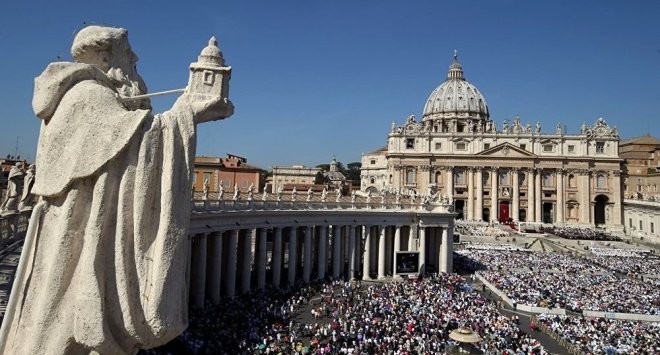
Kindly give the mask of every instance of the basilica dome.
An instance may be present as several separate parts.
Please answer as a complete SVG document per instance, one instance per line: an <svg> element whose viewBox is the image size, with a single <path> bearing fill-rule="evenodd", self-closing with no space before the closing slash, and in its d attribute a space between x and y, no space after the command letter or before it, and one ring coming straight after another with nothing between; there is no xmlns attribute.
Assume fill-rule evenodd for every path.
<svg viewBox="0 0 660 355"><path fill-rule="evenodd" d="M489 113L487 104L485 98L474 85L465 80L462 67L458 61L457 55L455 52L453 61L449 68L447 79L431 93L425 105L423 113L423 120L428 120L446 118L489 119Z"/></svg>

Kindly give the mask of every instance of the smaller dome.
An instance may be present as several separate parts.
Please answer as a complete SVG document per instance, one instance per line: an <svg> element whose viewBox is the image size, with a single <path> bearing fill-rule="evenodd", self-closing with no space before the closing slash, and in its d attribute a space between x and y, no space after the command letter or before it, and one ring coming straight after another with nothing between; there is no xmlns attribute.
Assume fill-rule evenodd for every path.
<svg viewBox="0 0 660 355"><path fill-rule="evenodd" d="M217 41L214 35L209 40L208 45L201 52L198 58L198 64L208 64L220 66L224 66L224 60L223 55L217 44Z"/></svg>

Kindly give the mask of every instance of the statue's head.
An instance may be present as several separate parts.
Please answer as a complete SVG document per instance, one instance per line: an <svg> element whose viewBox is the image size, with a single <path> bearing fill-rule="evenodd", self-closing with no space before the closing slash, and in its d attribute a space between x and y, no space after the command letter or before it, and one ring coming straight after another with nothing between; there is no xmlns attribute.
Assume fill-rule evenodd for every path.
<svg viewBox="0 0 660 355"><path fill-rule="evenodd" d="M94 65L108 75L115 83L119 92L123 96L133 96L147 93L146 85L143 80L138 74L136 65L138 58L131 48L128 38L128 30L121 28L91 25L78 32L73 41L71 52L73 57L76 62ZM140 108L149 108L148 102L135 102Z"/></svg>

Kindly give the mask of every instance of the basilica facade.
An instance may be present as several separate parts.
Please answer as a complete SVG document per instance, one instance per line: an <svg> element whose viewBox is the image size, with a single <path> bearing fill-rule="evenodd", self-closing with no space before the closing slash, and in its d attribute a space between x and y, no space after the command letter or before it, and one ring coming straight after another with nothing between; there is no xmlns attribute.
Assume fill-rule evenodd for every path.
<svg viewBox="0 0 660 355"><path fill-rule="evenodd" d="M565 225L600 226L612 231L622 231L621 160L618 151L619 137L617 129L609 126L603 118L598 118L592 125L582 124L579 132L570 134L559 123L549 131L542 128L540 123L525 123L517 116L498 125L491 118L486 99L476 87L465 79L462 67L455 54L445 81L432 91L425 104L421 121L411 114L402 124L392 123L386 146L362 156L361 189L369 192L395 191L423 194L436 190L453 202L457 218L466 220L496 222L528 222Z"/></svg>

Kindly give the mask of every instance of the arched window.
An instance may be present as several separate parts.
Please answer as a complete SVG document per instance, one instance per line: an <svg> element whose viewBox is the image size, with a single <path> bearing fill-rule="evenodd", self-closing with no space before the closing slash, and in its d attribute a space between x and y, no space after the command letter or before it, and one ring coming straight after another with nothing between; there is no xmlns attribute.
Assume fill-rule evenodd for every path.
<svg viewBox="0 0 660 355"><path fill-rule="evenodd" d="M442 180L442 173L438 171L438 172L435 173L435 183L437 184L441 184Z"/></svg>
<svg viewBox="0 0 660 355"><path fill-rule="evenodd" d="M375 183L375 178L371 177L373 178L370 178L370 183L373 184Z"/></svg>
<svg viewBox="0 0 660 355"><path fill-rule="evenodd" d="M499 184L502 185L509 185L509 176L508 171L504 170L506 171L501 171L499 174Z"/></svg>
<svg viewBox="0 0 660 355"><path fill-rule="evenodd" d="M406 180L405 180L407 185L414 185L416 181L415 170L414 168L407 168L406 171L406 177L405 175Z"/></svg>
<svg viewBox="0 0 660 355"><path fill-rule="evenodd" d="M606 177L602 174L598 174L597 176L596 187L600 189L602 189L606 188Z"/></svg>
<svg viewBox="0 0 660 355"><path fill-rule="evenodd" d="M524 186L526 181L527 175L528 174L523 173L519 173L518 177L519 181L519 186Z"/></svg>

